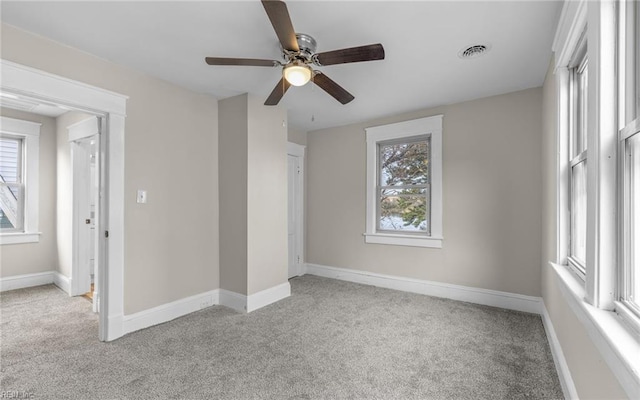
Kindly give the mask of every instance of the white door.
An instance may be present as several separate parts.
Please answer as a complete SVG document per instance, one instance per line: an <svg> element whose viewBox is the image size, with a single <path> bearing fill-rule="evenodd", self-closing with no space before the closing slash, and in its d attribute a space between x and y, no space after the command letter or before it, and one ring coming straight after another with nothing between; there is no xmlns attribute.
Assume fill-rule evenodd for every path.
<svg viewBox="0 0 640 400"><path fill-rule="evenodd" d="M72 285L71 295L75 296L85 294L91 291L91 284L94 283L93 294L93 311L98 312L99 296L98 289L99 285L98 277L100 254L98 227L100 211L100 174L102 170L100 163L100 127L103 118L91 117L68 127L72 162L72 196L73 200L72 223L73 230L72 249L73 254L72 267Z"/></svg>
<svg viewBox="0 0 640 400"><path fill-rule="evenodd" d="M298 266L299 262L299 253L297 235L297 229L298 223L297 219L298 213L297 195L298 185L298 157L288 155L288 249L289 253L288 258L288 278L300 275Z"/></svg>
<svg viewBox="0 0 640 400"><path fill-rule="evenodd" d="M91 288L92 261L94 250L94 236L95 230L94 219L91 215L92 195L92 176L91 172L92 144L92 138L85 138L71 142L73 176L72 180L73 192L73 263L76 267L72 279L74 289L72 295L81 295L89 292Z"/></svg>

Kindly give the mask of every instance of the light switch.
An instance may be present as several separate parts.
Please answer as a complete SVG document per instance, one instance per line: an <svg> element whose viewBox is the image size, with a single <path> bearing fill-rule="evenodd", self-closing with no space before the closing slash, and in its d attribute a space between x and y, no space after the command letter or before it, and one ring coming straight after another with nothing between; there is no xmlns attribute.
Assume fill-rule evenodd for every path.
<svg viewBox="0 0 640 400"><path fill-rule="evenodd" d="M138 190L137 193L137 203L143 204L147 203L147 191L145 190Z"/></svg>

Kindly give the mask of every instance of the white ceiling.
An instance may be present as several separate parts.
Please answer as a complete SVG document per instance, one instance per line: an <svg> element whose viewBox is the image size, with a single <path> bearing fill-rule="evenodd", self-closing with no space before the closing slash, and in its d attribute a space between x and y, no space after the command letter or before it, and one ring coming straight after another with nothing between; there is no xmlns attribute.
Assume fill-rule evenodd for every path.
<svg viewBox="0 0 640 400"><path fill-rule="evenodd" d="M319 68L355 96L355 101L343 106L313 84L291 88L280 103L289 110L289 122L292 127L307 131L346 124L409 111L541 86L551 55L551 44L562 3L551 1L410 1L313 1L299 0L286 2L296 31L313 35L318 42L318 52L375 43L384 44L386 58L382 61L338 65ZM280 59L279 44L260 1L141 2L15 2L3 0L0 4L2 21L118 63L137 69L197 92L223 98L247 92L266 98L281 77L278 68L209 66L203 60L207 56ZM492 50L477 59L463 60L458 57L459 50L474 44L489 44Z"/></svg>

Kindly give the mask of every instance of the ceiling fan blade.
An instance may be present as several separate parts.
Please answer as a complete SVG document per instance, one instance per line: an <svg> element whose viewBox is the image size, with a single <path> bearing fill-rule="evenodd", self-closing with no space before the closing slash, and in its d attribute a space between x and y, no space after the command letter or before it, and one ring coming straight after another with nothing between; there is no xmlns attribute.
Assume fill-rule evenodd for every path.
<svg viewBox="0 0 640 400"><path fill-rule="evenodd" d="M237 58L208 57L206 57L205 62L209 65L221 65L244 66L259 66L272 67L280 65L277 61L271 60L259 59Z"/></svg>
<svg viewBox="0 0 640 400"><path fill-rule="evenodd" d="M324 66L337 64L358 62L380 60L384 59L385 55L384 49L381 44L374 44L370 45L356 47L336 50L316 54L315 57L320 65Z"/></svg>
<svg viewBox="0 0 640 400"><path fill-rule="evenodd" d="M342 104L346 104L354 100L354 96L324 74L322 73L317 73L313 79L314 83L320 87L337 100Z"/></svg>
<svg viewBox="0 0 640 400"><path fill-rule="evenodd" d="M288 11L286 4L282 1L276 0L262 0L262 3L281 44L284 49L296 52L300 50L297 42L296 35Z"/></svg>
<svg viewBox="0 0 640 400"><path fill-rule="evenodd" d="M291 85L287 80L283 77L278 83L273 90L263 105L277 105Z"/></svg>

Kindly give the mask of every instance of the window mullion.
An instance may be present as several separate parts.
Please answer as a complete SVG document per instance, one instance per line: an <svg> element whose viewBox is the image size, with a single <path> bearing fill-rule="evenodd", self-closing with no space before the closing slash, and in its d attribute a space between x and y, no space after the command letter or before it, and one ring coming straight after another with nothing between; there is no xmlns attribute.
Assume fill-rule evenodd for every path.
<svg viewBox="0 0 640 400"><path fill-rule="evenodd" d="M587 174L587 225L586 296L588 302L598 308L609 310L614 310L616 280L617 244L617 210L616 191L617 151L616 72L616 48L608 44L616 43L616 8L612 3L606 2L589 3L587 10L588 40L589 46L587 50L589 59L595 61L589 65L588 80L588 98L587 147L590 153Z"/></svg>

